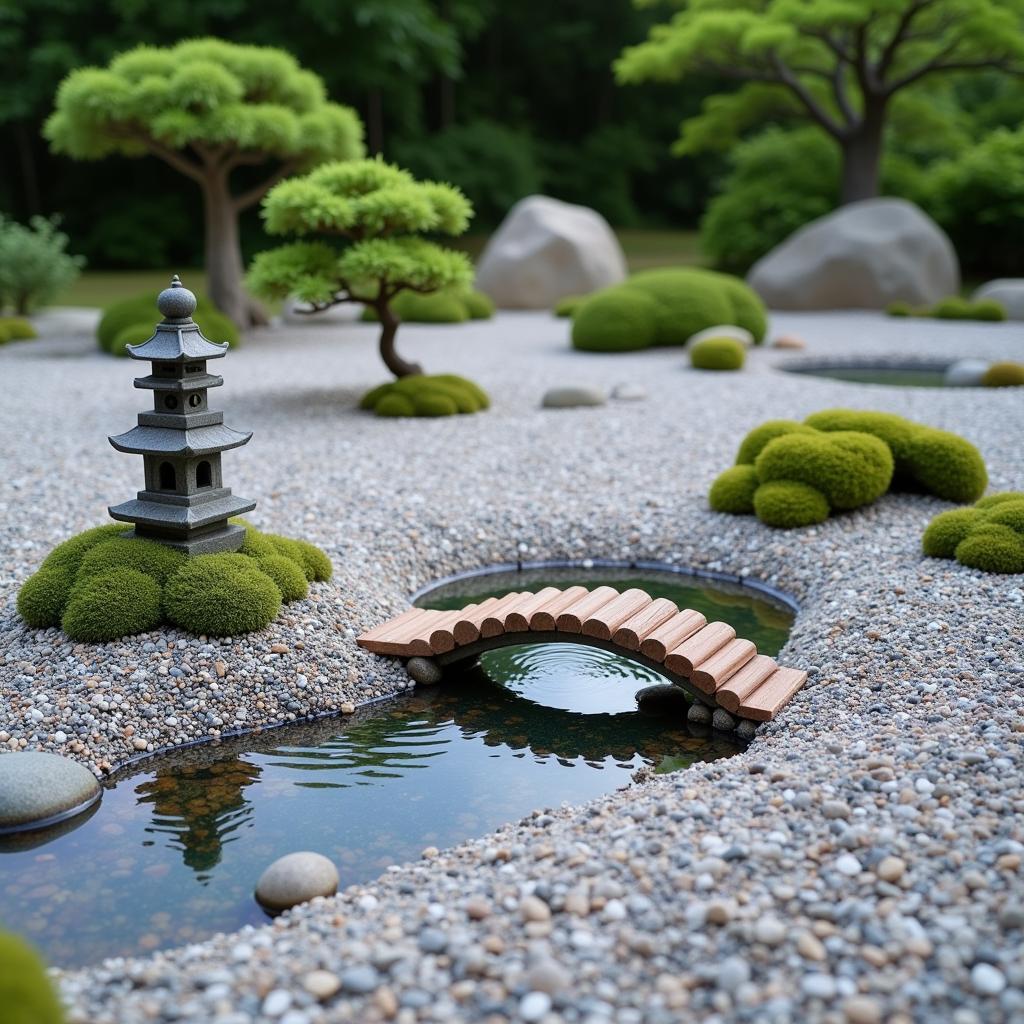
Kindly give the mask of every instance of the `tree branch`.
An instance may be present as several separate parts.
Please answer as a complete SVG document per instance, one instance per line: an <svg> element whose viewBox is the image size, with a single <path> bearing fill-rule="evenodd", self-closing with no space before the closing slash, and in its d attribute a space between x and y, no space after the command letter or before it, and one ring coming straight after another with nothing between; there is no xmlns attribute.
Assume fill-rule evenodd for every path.
<svg viewBox="0 0 1024 1024"><path fill-rule="evenodd" d="M910 28L917 16L934 2L934 0L917 0L905 10L890 40L883 49L875 69L875 76L878 84L884 86L885 78L891 67L897 51L902 44L907 41Z"/></svg>
<svg viewBox="0 0 1024 1024"><path fill-rule="evenodd" d="M299 161L289 161L284 163L268 178L258 185L233 198L234 209L239 212L245 209L261 199L274 185L297 169L299 165Z"/></svg>
<svg viewBox="0 0 1024 1024"><path fill-rule="evenodd" d="M196 181L201 183L206 179L203 166L190 160L180 153L167 147L151 138L139 138L150 152L157 156L173 168Z"/></svg>
<svg viewBox="0 0 1024 1024"><path fill-rule="evenodd" d="M994 60L990 58L974 60L946 61L942 59L955 50L957 44L952 44L932 60L890 83L886 88L885 95L889 96L932 73L950 71L995 69L1018 75L1024 74L1024 65L1015 65L1007 60Z"/></svg>
<svg viewBox="0 0 1024 1024"><path fill-rule="evenodd" d="M850 126L844 126L837 123L821 105L792 71L776 54L772 54L772 62L781 83L787 87L805 107L813 120L837 139L843 138Z"/></svg>

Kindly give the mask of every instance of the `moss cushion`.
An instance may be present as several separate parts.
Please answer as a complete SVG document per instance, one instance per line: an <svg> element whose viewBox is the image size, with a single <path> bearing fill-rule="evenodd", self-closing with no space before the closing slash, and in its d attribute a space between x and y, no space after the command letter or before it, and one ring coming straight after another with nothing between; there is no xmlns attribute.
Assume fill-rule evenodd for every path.
<svg viewBox="0 0 1024 1024"><path fill-rule="evenodd" d="M925 530L922 539L922 550L926 556L956 560L964 566L994 573L1011 574L1024 573L1024 492L1005 492L984 497L970 507L945 511L934 517Z"/></svg>
<svg viewBox="0 0 1024 1024"><path fill-rule="evenodd" d="M440 375L410 375L377 387L366 393L360 401L360 407L383 417L432 417L474 413L489 408L490 398L477 384L456 375L444 374Z"/></svg>

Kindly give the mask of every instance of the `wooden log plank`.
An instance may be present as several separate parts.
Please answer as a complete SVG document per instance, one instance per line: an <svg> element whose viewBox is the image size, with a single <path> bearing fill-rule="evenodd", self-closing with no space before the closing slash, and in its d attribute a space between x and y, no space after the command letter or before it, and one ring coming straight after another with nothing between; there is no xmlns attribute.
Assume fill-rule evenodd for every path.
<svg viewBox="0 0 1024 1024"><path fill-rule="evenodd" d="M563 592L558 587L546 587L538 591L526 602L515 606L505 618L505 633L521 632L530 630L530 621L533 614Z"/></svg>
<svg viewBox="0 0 1024 1024"><path fill-rule="evenodd" d="M556 631L577 634L581 634L583 624L590 616L619 596L619 590L609 586L600 586L589 592L578 601L571 605L559 614L556 620Z"/></svg>
<svg viewBox="0 0 1024 1024"><path fill-rule="evenodd" d="M471 604L462 609L456 609L442 612L441 617L434 622L428 640L432 652L436 654L445 653L455 648L454 626L467 613L471 614L479 605Z"/></svg>
<svg viewBox="0 0 1024 1024"><path fill-rule="evenodd" d="M665 668L688 679L694 670L694 666L703 662L736 636L734 628L726 623L717 621L708 624L670 651L664 659Z"/></svg>
<svg viewBox="0 0 1024 1024"><path fill-rule="evenodd" d="M695 665L690 680L701 691L709 694L713 693L757 654L756 646L750 640L736 638L726 643L722 648L705 660Z"/></svg>
<svg viewBox="0 0 1024 1024"><path fill-rule="evenodd" d="M759 654L750 660L720 686L715 691L715 698L718 704L735 715L743 700L747 697L771 675L779 667L774 659L768 656Z"/></svg>
<svg viewBox="0 0 1024 1024"><path fill-rule="evenodd" d="M618 627L612 637L612 642L625 650L639 651L643 640L671 618L679 614L678 606L667 598L657 598Z"/></svg>
<svg viewBox="0 0 1024 1024"><path fill-rule="evenodd" d="M481 638L487 638L503 634L505 630L505 619L508 613L533 597L532 592L515 592L507 596L508 600L503 599L499 605L492 609L481 624Z"/></svg>
<svg viewBox="0 0 1024 1024"><path fill-rule="evenodd" d="M705 626L707 621L704 615L691 609L682 609L678 615L668 620L643 639L640 646L641 653L657 662L663 662L669 652Z"/></svg>
<svg viewBox="0 0 1024 1024"><path fill-rule="evenodd" d="M609 641L619 626L652 603L652 599L643 589L632 588L625 591L588 617L582 624L582 635Z"/></svg>
<svg viewBox="0 0 1024 1024"><path fill-rule="evenodd" d="M770 721L803 685L807 677L806 671L789 668L780 667L749 695L740 705L738 712L739 716L757 721Z"/></svg>
<svg viewBox="0 0 1024 1024"><path fill-rule="evenodd" d="M530 618L530 630L537 632L555 632L557 615L581 599L588 591L586 587L577 585L560 592L558 596L553 597L542 607L534 611Z"/></svg>
<svg viewBox="0 0 1024 1024"><path fill-rule="evenodd" d="M410 619L422 613L424 609L413 606L402 613L366 631L357 638L357 644L362 645L364 641L370 641L378 639Z"/></svg>
<svg viewBox="0 0 1024 1024"><path fill-rule="evenodd" d="M498 603L500 599L496 597L491 597L475 606L472 611L462 610L462 615L453 627L453 635L457 646L462 646L476 641L480 636L480 626L484 618Z"/></svg>
<svg viewBox="0 0 1024 1024"><path fill-rule="evenodd" d="M389 628L380 632L374 640L362 640L361 646L375 654L406 657L417 656L430 656L429 633L437 617L443 613L436 610L416 608L415 615L403 615L386 624Z"/></svg>

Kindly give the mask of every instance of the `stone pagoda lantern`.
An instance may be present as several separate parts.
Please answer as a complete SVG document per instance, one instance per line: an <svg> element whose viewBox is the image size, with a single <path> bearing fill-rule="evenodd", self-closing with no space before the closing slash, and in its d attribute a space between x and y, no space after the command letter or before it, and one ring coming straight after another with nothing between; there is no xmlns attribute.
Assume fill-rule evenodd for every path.
<svg viewBox="0 0 1024 1024"><path fill-rule="evenodd" d="M229 518L254 509L256 502L234 496L222 481L221 452L247 444L252 435L224 426L222 413L208 409L207 389L223 385L222 377L207 373L207 360L224 357L229 346L208 341L192 318L198 300L174 275L171 286L160 293L156 303L164 318L152 338L139 345L127 345L131 359L152 361L152 373L135 379L134 387L154 392L153 411L139 413L137 427L108 439L117 451L143 455L146 487L133 499L108 509L113 519L135 524L134 536L163 543L192 555L235 551L243 544L245 528L228 523Z"/></svg>

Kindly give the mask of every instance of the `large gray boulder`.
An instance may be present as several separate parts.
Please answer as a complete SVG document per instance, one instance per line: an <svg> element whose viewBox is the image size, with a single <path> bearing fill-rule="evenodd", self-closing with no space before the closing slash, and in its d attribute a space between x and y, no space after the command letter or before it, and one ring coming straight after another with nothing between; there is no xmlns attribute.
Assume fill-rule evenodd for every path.
<svg viewBox="0 0 1024 1024"><path fill-rule="evenodd" d="M973 295L973 300L990 299L999 302L1005 308L1008 320L1024 321L1024 278L1004 278L990 281L980 287Z"/></svg>
<svg viewBox="0 0 1024 1024"><path fill-rule="evenodd" d="M502 308L521 309L551 309L562 297L582 295L625 280L627 270L625 260L617 238L604 218L594 210L540 195L525 197L514 205L486 246L477 269L476 286Z"/></svg>
<svg viewBox="0 0 1024 1024"><path fill-rule="evenodd" d="M755 264L747 279L770 308L779 310L884 309L890 302L903 301L926 307L959 291L960 279L958 260L950 240L938 226L914 204L901 199L872 199L850 204L801 228Z"/></svg>
<svg viewBox="0 0 1024 1024"><path fill-rule="evenodd" d="M95 777L82 764L52 753L33 751L0 755L0 834L42 828L75 816L87 809L100 799L101 789Z"/></svg>

